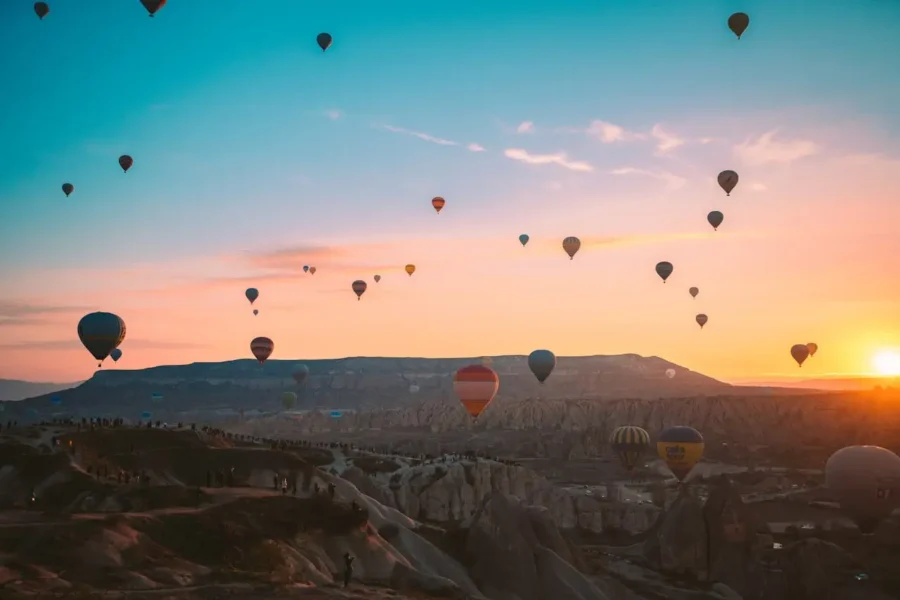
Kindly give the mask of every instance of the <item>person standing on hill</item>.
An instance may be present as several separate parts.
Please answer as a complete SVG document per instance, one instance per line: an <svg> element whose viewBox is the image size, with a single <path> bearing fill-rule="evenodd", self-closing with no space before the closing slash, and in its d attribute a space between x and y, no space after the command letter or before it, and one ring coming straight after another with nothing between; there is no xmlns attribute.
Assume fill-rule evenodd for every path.
<svg viewBox="0 0 900 600"><path fill-rule="evenodd" d="M345 567L343 579L343 586L347 588L351 581L353 573L353 568L352 564L355 559L349 553L345 553L344 558Z"/></svg>

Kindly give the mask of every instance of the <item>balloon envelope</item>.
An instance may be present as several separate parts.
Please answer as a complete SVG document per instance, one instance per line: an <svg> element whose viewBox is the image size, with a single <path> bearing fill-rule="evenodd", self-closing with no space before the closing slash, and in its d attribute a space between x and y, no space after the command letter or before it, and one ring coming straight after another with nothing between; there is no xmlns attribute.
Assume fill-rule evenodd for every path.
<svg viewBox="0 0 900 600"><path fill-rule="evenodd" d="M518 238L522 246L526 246L530 239L530 237L526 234L521 234Z"/></svg>
<svg viewBox="0 0 900 600"><path fill-rule="evenodd" d="M381 278L382 277L378 274L374 275L374 280L376 283L380 282Z"/></svg>
<svg viewBox="0 0 900 600"><path fill-rule="evenodd" d="M811 357L815 356L816 353L818 349L818 347L816 343L806 343L807 347L809 351L809 356Z"/></svg>
<svg viewBox="0 0 900 600"><path fill-rule="evenodd" d="M323 52L329 48L333 41L332 36L328 33L320 33L317 37L317 43Z"/></svg>
<svg viewBox="0 0 900 600"><path fill-rule="evenodd" d="M338 410L333 410L329 412L329 416L332 418L339 418L343 415L342 411Z"/></svg>
<svg viewBox="0 0 900 600"><path fill-rule="evenodd" d="M642 457L649 447L650 443L650 437L647 431L640 427L632 426L620 426L613 431L610 438L610 445L612 449L618 456L623 466L629 471L633 470L638 460Z"/></svg>
<svg viewBox="0 0 900 600"><path fill-rule="evenodd" d="M890 515L892 511L900 506L900 457L885 448L867 445L846 447L835 452L827 461L825 467L826 485L840 503L842 511L855 522L863 533L872 533L882 519Z"/></svg>
<svg viewBox="0 0 900 600"><path fill-rule="evenodd" d="M316 268L315 266L311 266L309 269L309 273L314 275L316 272Z"/></svg>
<svg viewBox="0 0 900 600"><path fill-rule="evenodd" d="M267 360L274 350L274 343L270 338L264 337L257 337L252 340L250 346L251 352L261 365Z"/></svg>
<svg viewBox="0 0 900 600"><path fill-rule="evenodd" d="M471 365L460 368L454 375L453 382L454 391L467 411L473 418L479 416L494 398L499 388L499 376L491 368L481 365Z"/></svg>
<svg viewBox="0 0 900 600"><path fill-rule="evenodd" d="M722 223L724 219L723 213L719 211L712 211L708 214L707 219L710 225L716 230Z"/></svg>
<svg viewBox="0 0 900 600"><path fill-rule="evenodd" d="M121 358L122 354L122 350L119 348L113 348L115 349L111 350L109 356L114 360L112 361L116 362Z"/></svg>
<svg viewBox="0 0 900 600"><path fill-rule="evenodd" d="M695 298L699 293L699 289L696 287L690 287L689 290L690 295Z"/></svg>
<svg viewBox="0 0 900 600"><path fill-rule="evenodd" d="M676 372L674 369L670 368L668 369L667 369L665 373L668 378L671 379L675 377L676 376Z"/></svg>
<svg viewBox="0 0 900 600"><path fill-rule="evenodd" d="M151 413L147 411L143 411L140 415L142 419L150 419L152 415L151 414Z"/></svg>
<svg viewBox="0 0 900 600"><path fill-rule="evenodd" d="M738 174L734 171L730 170L725 170L720 173L717 178L718 185L726 192L726 195L730 195L730 192L734 189L738 182L739 178Z"/></svg>
<svg viewBox="0 0 900 600"><path fill-rule="evenodd" d="M167 0L140 0L142 4L149 13L149 16L153 17L157 11L158 11L166 4Z"/></svg>
<svg viewBox="0 0 900 600"><path fill-rule="evenodd" d="M353 291L357 296L359 300L365 292L367 288L367 283L362 280L357 280L353 282L351 287Z"/></svg>
<svg viewBox="0 0 900 600"><path fill-rule="evenodd" d="M34 5L34 10L37 15L39 19L43 19L49 12L49 5L44 2L36 2Z"/></svg>
<svg viewBox="0 0 900 600"><path fill-rule="evenodd" d="M528 358L528 366L540 383L543 383L550 376L556 365L556 357L551 351L542 349L533 351Z"/></svg>
<svg viewBox="0 0 900 600"><path fill-rule="evenodd" d="M104 312L95 312L84 316L78 323L77 332L82 343L95 359L102 362L112 350L118 347L124 339L126 334L126 327L124 321L115 314Z"/></svg>
<svg viewBox="0 0 900 600"><path fill-rule="evenodd" d="M445 206L446 202L444 198L438 196L433 198L431 202L433 207L438 214L442 209Z"/></svg>
<svg viewBox="0 0 900 600"><path fill-rule="evenodd" d="M672 273L674 269L673 265L668 261L658 262L655 268L657 274L660 276L664 283L665 283L667 279Z"/></svg>
<svg viewBox="0 0 900 600"><path fill-rule="evenodd" d="M657 453L664 461L679 481L683 481L695 465L702 457L704 448L703 436L695 429L685 426L674 426L663 431L657 442Z"/></svg>
<svg viewBox="0 0 900 600"><path fill-rule="evenodd" d="M572 260L574 256L579 250L581 246L581 242L579 238L573 236L569 236L564 239L562 245L564 250Z"/></svg>
<svg viewBox="0 0 900 600"><path fill-rule="evenodd" d="M292 392L283 392L281 398L282 400L282 404L285 409L291 409L296 405L297 397L296 393Z"/></svg>
<svg viewBox="0 0 900 600"><path fill-rule="evenodd" d="M68 197L69 197L72 192L73 194L74 188L73 184L69 183L64 183L62 186L62 190L67 198Z"/></svg>
<svg viewBox="0 0 900 600"><path fill-rule="evenodd" d="M123 171L126 172L132 167L134 161L131 156L127 155L123 155L119 157L118 162Z"/></svg>
<svg viewBox="0 0 900 600"><path fill-rule="evenodd" d="M310 268L307 264L306 266L303 267L303 271L305 272L309 272Z"/></svg>
<svg viewBox="0 0 900 600"><path fill-rule="evenodd" d="M806 344L797 344L792 347L790 351L791 355L798 364L798 366L802 366L803 362L809 357L810 353L809 349Z"/></svg>
<svg viewBox="0 0 900 600"><path fill-rule="evenodd" d="M309 373L308 367L304 364L297 364L292 371L292 378L297 382L295 383L301 384L307 377Z"/></svg>
<svg viewBox="0 0 900 600"><path fill-rule="evenodd" d="M254 288L248 288L245 292L245 296L252 305L259 296L259 292L258 289Z"/></svg>
<svg viewBox="0 0 900 600"><path fill-rule="evenodd" d="M745 13L738 12L731 15L728 19L727 23L730 30L740 39L743 34L749 25L750 20L749 16Z"/></svg>
<svg viewBox="0 0 900 600"><path fill-rule="evenodd" d="M696 321L702 329L704 326L708 321L708 316L705 314L700 314L696 315L695 319Z"/></svg>
<svg viewBox="0 0 900 600"><path fill-rule="evenodd" d="M416 270L416 266L412 264L407 264L405 267L405 271L407 272L409 276L412 276L413 274Z"/></svg>

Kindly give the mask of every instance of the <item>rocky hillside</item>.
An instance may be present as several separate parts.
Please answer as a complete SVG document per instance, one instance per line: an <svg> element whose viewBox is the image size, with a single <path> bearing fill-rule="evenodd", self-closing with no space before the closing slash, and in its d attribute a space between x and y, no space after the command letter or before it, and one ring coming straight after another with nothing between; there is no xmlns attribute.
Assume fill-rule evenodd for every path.
<svg viewBox="0 0 900 600"><path fill-rule="evenodd" d="M156 367L142 370L102 369L80 387L59 394L68 410L108 411L117 408L139 413L148 409L151 399L187 411L281 411L281 391L290 390L299 393L298 409L309 408L359 409L415 405L423 401L455 402L452 386L452 374L463 365L481 362L481 358L435 359L414 358L361 358L302 361L311 372L302 386L297 386L290 375L298 361L269 360L262 366L252 360ZM492 365L502 379L497 399L601 399L700 396L732 393L731 386L656 357L646 357L630 354L614 356L561 357L551 378L541 387L529 370L526 356L500 356L492 358ZM46 398L36 398L37 402L27 407L47 408ZM666 377L666 369L677 371L673 380Z"/></svg>

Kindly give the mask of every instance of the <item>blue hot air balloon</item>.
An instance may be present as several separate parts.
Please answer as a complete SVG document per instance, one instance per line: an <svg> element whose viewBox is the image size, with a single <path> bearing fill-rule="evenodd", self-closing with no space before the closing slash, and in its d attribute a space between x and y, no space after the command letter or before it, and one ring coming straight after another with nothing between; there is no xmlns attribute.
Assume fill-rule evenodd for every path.
<svg viewBox="0 0 900 600"><path fill-rule="evenodd" d="M140 415L142 419L150 419L151 417L151 413L147 411L143 411Z"/></svg>
<svg viewBox="0 0 900 600"><path fill-rule="evenodd" d="M329 414L331 418L340 418L342 415L342 411L336 410L332 410Z"/></svg>
<svg viewBox="0 0 900 600"><path fill-rule="evenodd" d="M522 246L524 246L528 243L530 239L529 235L525 234L521 234L518 238Z"/></svg>
<svg viewBox="0 0 900 600"><path fill-rule="evenodd" d="M151 400L156 401L160 401L164 398L163 394L156 392L155 392L151 394Z"/></svg>

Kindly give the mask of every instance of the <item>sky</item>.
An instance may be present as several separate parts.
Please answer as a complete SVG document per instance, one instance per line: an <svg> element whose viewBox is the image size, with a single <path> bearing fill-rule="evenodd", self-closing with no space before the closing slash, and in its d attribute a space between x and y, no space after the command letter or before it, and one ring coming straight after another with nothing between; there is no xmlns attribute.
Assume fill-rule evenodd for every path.
<svg viewBox="0 0 900 600"><path fill-rule="evenodd" d="M634 353L658 356L720 379L745 381L872 372L874 355L900 351L900 191L900 78L897 74L899 3L872 0L850 3L759 1L672 2L579 0L451 3L372 0L270 3L172 0L151 20L138 1L50 2L51 14L39 21L27 0L0 2L0 377L44 381L88 379L97 366L75 335L79 318L97 309L119 314L128 325L122 360L103 369L250 358L249 340L262 334L275 340L274 360L356 356L472 356L527 353L541 347L565 355ZM791 345L815 341L820 351L799 370L789 353ZM725 24L735 11L749 12L752 24L738 41ZM741 176L730 198L716 185L716 175L729 168ZM567 235L581 238L582 248L571 262L560 244ZM663 259L675 265L666 284L653 271ZM315 40L323 30L333 34L334 44L323 54ZM711 209L726 215L717 232L705 220ZM350 287L357 278L369 283L359 302ZM127 152L135 162L126 175L116 161ZM243 293L251 285L261 292L252 308ZM439 215L429 201L438 194L448 201ZM710 316L702 331L694 321L700 311ZM76 187L67 199L60 189L65 181ZM412 278L402 271L407 262L418 266Z"/></svg>

